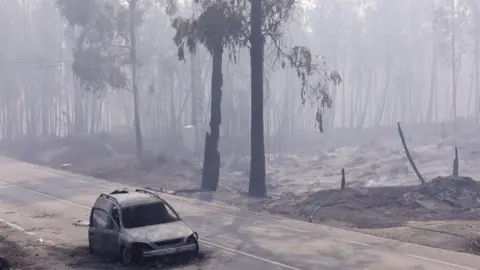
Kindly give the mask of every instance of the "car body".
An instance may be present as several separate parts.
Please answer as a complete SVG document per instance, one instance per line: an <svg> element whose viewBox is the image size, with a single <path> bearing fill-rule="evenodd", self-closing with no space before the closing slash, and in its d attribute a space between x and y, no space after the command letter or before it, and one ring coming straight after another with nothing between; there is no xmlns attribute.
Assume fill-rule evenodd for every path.
<svg viewBox="0 0 480 270"><path fill-rule="evenodd" d="M109 194L101 194L97 199L91 211L88 232L89 250L100 255L115 258L120 258L124 264L133 264L145 258L169 255L177 255L198 256L199 251L198 236L168 203L157 194L147 190L137 189L131 192L127 190L115 191Z"/></svg>

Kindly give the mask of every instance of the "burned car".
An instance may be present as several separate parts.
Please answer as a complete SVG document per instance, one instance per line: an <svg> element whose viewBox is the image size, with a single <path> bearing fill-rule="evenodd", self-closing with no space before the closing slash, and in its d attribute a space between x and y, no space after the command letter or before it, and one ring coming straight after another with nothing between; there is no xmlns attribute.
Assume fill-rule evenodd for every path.
<svg viewBox="0 0 480 270"><path fill-rule="evenodd" d="M137 189L134 191L118 190L108 194L101 194L96 201L91 211L88 234L89 248L90 252L109 257L121 259L122 263L126 265L134 264L145 258L179 255L185 258L191 258L199 256L199 249L198 236L170 205L156 193L141 189Z"/></svg>

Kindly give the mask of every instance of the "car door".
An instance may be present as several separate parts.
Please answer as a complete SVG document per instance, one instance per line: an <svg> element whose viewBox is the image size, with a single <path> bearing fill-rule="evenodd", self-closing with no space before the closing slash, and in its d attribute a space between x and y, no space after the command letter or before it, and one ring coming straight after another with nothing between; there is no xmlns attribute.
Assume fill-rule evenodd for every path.
<svg viewBox="0 0 480 270"><path fill-rule="evenodd" d="M109 226L110 226L109 221L110 219L108 214L105 210L97 208L92 208L92 225L89 230L88 235L90 242L92 248L96 253L104 255L108 255L108 246L106 246L104 242L106 237L106 234L110 231Z"/></svg>
<svg viewBox="0 0 480 270"><path fill-rule="evenodd" d="M120 254L120 236L119 238L120 229L119 212L117 206L113 206L108 214L109 222L106 228L103 233L103 243L105 252L111 257L118 257Z"/></svg>
<svg viewBox="0 0 480 270"><path fill-rule="evenodd" d="M91 221L89 231L89 241L91 249L95 252L99 254L105 254L104 246L103 243L105 231L108 226L108 220L109 220L107 212L101 209L97 208L93 208L91 214Z"/></svg>

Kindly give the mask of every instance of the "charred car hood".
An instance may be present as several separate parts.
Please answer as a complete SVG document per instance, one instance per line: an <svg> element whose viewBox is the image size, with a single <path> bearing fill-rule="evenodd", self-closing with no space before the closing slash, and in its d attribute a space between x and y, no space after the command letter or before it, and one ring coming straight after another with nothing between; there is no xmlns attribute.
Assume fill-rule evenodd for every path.
<svg viewBox="0 0 480 270"><path fill-rule="evenodd" d="M176 221L174 222L150 226L128 229L126 229L127 233L136 241L149 242L153 242L169 240L173 239L186 237L190 236L193 232L189 226L185 222L181 221Z"/></svg>

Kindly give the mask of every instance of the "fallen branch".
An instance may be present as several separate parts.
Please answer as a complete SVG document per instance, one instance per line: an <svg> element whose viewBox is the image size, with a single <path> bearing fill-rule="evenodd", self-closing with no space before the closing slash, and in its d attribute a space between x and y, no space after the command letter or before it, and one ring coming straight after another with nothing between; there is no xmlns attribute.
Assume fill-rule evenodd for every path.
<svg viewBox="0 0 480 270"><path fill-rule="evenodd" d="M321 207L325 206L332 201L336 200L341 193L341 190L335 190L335 193L334 193L327 198L324 202L317 206L311 214L310 217L310 222L315 223L316 223L315 218L314 218L316 213Z"/></svg>
<svg viewBox="0 0 480 270"><path fill-rule="evenodd" d="M398 127L398 130L403 146L407 157L410 163L414 170L414 171L423 186L426 182L425 179L423 177L416 166L411 155L406 143L403 132L401 128L401 123L399 122L397 123Z"/></svg>

